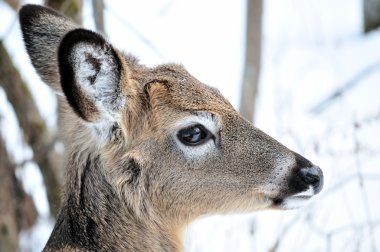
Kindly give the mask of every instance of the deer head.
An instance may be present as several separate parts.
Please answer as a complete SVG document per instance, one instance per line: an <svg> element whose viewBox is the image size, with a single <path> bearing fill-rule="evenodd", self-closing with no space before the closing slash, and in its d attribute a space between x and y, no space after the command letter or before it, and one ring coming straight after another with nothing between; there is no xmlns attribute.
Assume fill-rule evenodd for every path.
<svg viewBox="0 0 380 252"><path fill-rule="evenodd" d="M217 89L205 85L189 74L183 66L176 64L165 64L152 68L142 65L132 56L124 54L110 44L107 40L97 33L79 28L68 19L47 8L27 4L20 12L20 20L27 51L35 68L44 81L52 87L61 97L61 114L68 159L67 163L68 175L65 190L66 195L70 195L86 187L83 193L91 194L94 202L98 197L100 204L107 204L91 185L93 179L101 186L107 186L116 200L138 219L152 219L173 227L183 226L199 216L214 213L244 212L271 208L288 209L300 206L322 190L323 180L322 171L302 156L290 150L243 119ZM85 170L90 166L96 167L96 176ZM69 196L63 202L69 202Z"/></svg>

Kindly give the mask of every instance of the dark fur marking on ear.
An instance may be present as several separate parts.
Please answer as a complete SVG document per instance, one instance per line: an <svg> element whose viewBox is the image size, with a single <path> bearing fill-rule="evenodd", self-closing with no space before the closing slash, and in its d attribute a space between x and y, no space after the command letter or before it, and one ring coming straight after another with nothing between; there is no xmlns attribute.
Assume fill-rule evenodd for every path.
<svg viewBox="0 0 380 252"><path fill-rule="evenodd" d="M94 68L96 73L92 76L88 77L88 78L92 85L93 85L95 81L97 76L101 69L101 65L100 61L91 55L92 54L87 53L85 54L86 60L86 62L90 63L93 67Z"/></svg>
<svg viewBox="0 0 380 252"><path fill-rule="evenodd" d="M110 134L113 135L111 134L115 134L116 131L120 128L118 123L116 121L112 126L110 130Z"/></svg>

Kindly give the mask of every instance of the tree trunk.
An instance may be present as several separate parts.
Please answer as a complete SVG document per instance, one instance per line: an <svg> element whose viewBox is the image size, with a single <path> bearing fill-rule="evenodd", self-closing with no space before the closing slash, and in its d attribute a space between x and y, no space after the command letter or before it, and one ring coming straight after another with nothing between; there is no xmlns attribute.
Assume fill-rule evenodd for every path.
<svg viewBox="0 0 380 252"><path fill-rule="evenodd" d="M380 0L364 0L363 4L364 16L364 29L365 33L369 32L376 29L380 26Z"/></svg>
<svg viewBox="0 0 380 252"><path fill-rule="evenodd" d="M0 195L0 251L18 251L19 237L19 232L23 229L31 227L35 223L37 216L37 212L31 197L25 193L21 184L16 177L15 172L15 166L10 158L5 148L5 146L2 138L0 134L0 188L1 186Z"/></svg>
<svg viewBox="0 0 380 252"><path fill-rule="evenodd" d="M240 114L248 120L253 122L255 110L255 102L258 90L258 86L260 70L261 56L261 46L262 14L263 4L262 0L248 0L247 5L247 13L246 36L246 42L245 65L243 79L241 96L240 105Z"/></svg>
<svg viewBox="0 0 380 252"><path fill-rule="evenodd" d="M46 188L50 208L54 216L57 214L60 203L60 188L63 182L62 154L58 153L54 150L54 144L58 137L56 132L49 131L35 104L34 100L13 63L3 44L0 41L0 84L6 93L9 101L12 105L21 128L22 128L25 142L32 148L34 155L33 159L37 163L41 170ZM51 0L46 2L50 7L55 8L67 15L71 17L78 22L81 21L82 0L62 1L55 1ZM10 3L19 3L15 1L7 1L16 11L17 7Z"/></svg>
<svg viewBox="0 0 380 252"><path fill-rule="evenodd" d="M23 131L23 136L25 141L32 149L34 154L33 158L40 168L42 173L47 190L48 197L50 208L53 213L57 213L60 201L60 189L61 181L60 181L57 169L62 169L61 167L62 159L60 154L55 152L53 146L56 135L49 131L44 122L26 85L22 80L20 75L13 64L11 59L2 43L0 41L0 84L6 93L9 101L15 111L19 124Z"/></svg>
<svg viewBox="0 0 380 252"><path fill-rule="evenodd" d="M73 20L78 24L82 24L82 11L83 1L81 0L45 0L45 5L50 7L60 12L66 16Z"/></svg>
<svg viewBox="0 0 380 252"><path fill-rule="evenodd" d="M100 34L106 35L105 31L104 18L104 4L103 0L92 0L93 14L93 15L95 21L95 25L97 32L102 33Z"/></svg>
<svg viewBox="0 0 380 252"><path fill-rule="evenodd" d="M60 203L60 189L63 182L63 177L62 154L55 151L54 146L57 139L57 132L51 132L47 127L37 108L32 96L13 63L11 58L1 40L0 43L0 85L3 89L16 114L19 124L23 132L23 138L26 144L30 146L33 151L33 161L37 163L41 171L47 191L49 205L53 215L57 214ZM16 179L15 170L16 166L13 162L5 148L1 134L5 134L5 132L0 132L0 251L17 251L19 242L19 233L22 229L30 227L34 224L37 216L37 212L33 201L31 197L25 193L20 182ZM82 0L60 1L54 1L50 0L47 5L60 11L80 24L81 18ZM4 0L17 12L19 5L19 0Z"/></svg>

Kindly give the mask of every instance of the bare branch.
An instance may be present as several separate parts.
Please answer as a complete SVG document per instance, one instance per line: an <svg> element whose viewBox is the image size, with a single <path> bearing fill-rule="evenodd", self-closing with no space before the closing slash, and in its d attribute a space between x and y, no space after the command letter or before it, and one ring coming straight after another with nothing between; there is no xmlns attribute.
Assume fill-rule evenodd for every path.
<svg viewBox="0 0 380 252"><path fill-rule="evenodd" d="M342 97L342 96L353 88L358 84L364 79L366 78L377 71L380 67L380 61L378 61L374 63L365 68L361 71L344 85L337 90L336 91L313 108L311 109L311 113L315 114L319 114L321 113L328 107L338 98Z"/></svg>
<svg viewBox="0 0 380 252"><path fill-rule="evenodd" d="M372 222L372 217L371 215L368 194L366 191L366 187L364 183L363 174L359 158L359 153L360 149L359 138L357 132L359 127L354 127L353 135L355 152L355 157L357 173L359 181L360 189L362 195L362 199L363 205L365 209L366 219L367 217L367 223L369 226L370 235L371 243L373 251L377 251L376 244L374 236L374 230L372 226L370 225ZM356 123L355 121L354 125L358 125L357 121Z"/></svg>
<svg viewBox="0 0 380 252"><path fill-rule="evenodd" d="M146 45L157 55L162 59L164 58L160 51L158 50L148 38L135 27L124 19L115 11L107 5L105 5L105 10L109 11L110 13L122 23L131 31Z"/></svg>
<svg viewBox="0 0 380 252"><path fill-rule="evenodd" d="M341 179L336 183L329 188L325 190L324 190L323 194L319 196L319 199L321 199L328 196L334 192L340 189L349 183L358 179L358 175L356 174L351 174L353 175L349 175ZM361 175L361 179L370 181L371 180L379 180L380 182L380 174L372 173L362 173Z"/></svg>
<svg viewBox="0 0 380 252"><path fill-rule="evenodd" d="M172 7L174 3L177 0L168 0L163 6L160 10L159 13L160 16L165 16Z"/></svg>
<svg viewBox="0 0 380 252"><path fill-rule="evenodd" d="M368 223L366 222L362 222L360 223L355 224L353 223L347 224L340 227L334 229L328 232L329 235L335 235L345 231L349 229L360 229L368 226ZM372 222L373 227L379 226L380 224L380 219L378 219Z"/></svg>
<svg viewBox="0 0 380 252"><path fill-rule="evenodd" d="M297 221L299 221L304 214L304 212L299 212L298 214L294 216L292 220L287 223L287 225L282 228L281 232L279 232L279 236L278 237L274 243L274 245L270 248L268 252L273 252L277 251L278 248L281 243L282 239L286 236L289 231L294 225Z"/></svg>

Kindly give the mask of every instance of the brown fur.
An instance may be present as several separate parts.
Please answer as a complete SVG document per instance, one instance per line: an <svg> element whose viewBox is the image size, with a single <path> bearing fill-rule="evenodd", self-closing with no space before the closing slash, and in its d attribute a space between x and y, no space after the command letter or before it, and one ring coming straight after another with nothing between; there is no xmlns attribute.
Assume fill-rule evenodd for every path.
<svg viewBox="0 0 380 252"><path fill-rule="evenodd" d="M182 250L181 239L183 228L196 218L204 214L240 212L280 207L283 199L307 189L311 184L299 176L298 171L303 167L312 167L311 163L288 149L243 119L217 90L201 83L187 72L181 65L167 64L152 68L141 65L133 56L125 55L114 48L99 35L75 27L72 22L49 9L28 4L20 10L20 20L26 46L33 64L44 81L60 94L60 112L67 157L66 165L67 173L61 210L45 251L176 251ZM197 147L184 147L176 140L179 124L189 117L202 118L219 129L202 152L197 151ZM109 86L101 86L103 76L109 82ZM85 60L81 59L82 48L85 52ZM111 68L112 75L103 75ZM90 86L85 86L86 81L90 81ZM317 194L322 187L318 184Z"/></svg>

